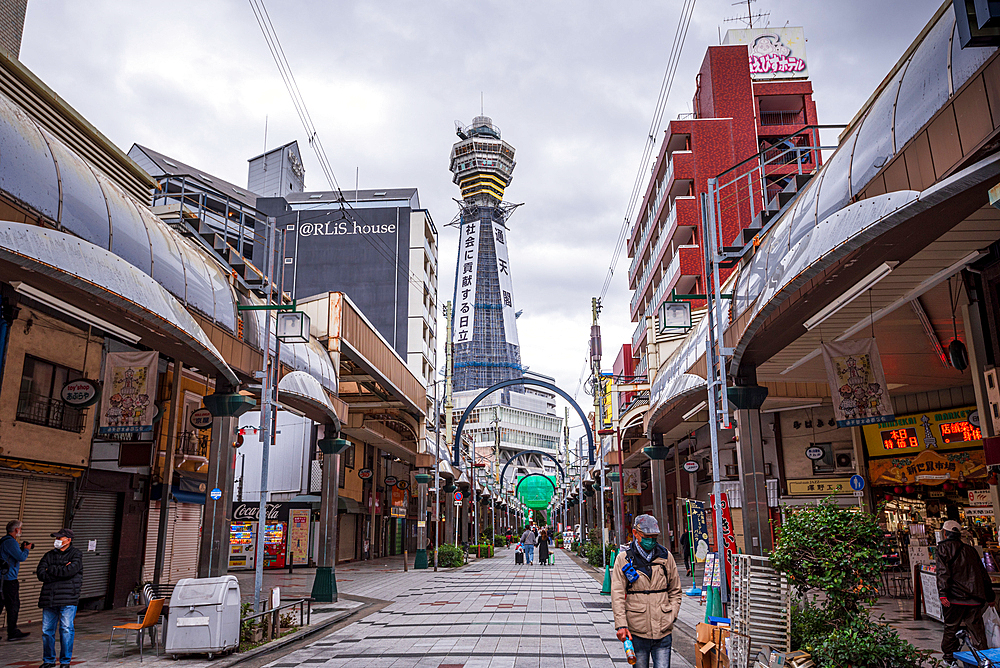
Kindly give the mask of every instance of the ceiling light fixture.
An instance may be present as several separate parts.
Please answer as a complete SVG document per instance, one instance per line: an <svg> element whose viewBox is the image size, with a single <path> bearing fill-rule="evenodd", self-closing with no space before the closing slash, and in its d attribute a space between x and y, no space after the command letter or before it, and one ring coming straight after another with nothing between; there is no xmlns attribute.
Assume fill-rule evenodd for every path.
<svg viewBox="0 0 1000 668"><path fill-rule="evenodd" d="M64 314L98 328L131 344L136 344L142 338L125 330L45 292L22 282L12 282L11 284L15 291Z"/></svg>
<svg viewBox="0 0 1000 668"><path fill-rule="evenodd" d="M804 325L807 330L811 330L818 326L849 304L855 299L887 276L899 263L892 261L883 263L857 283L809 319L805 321Z"/></svg>
<svg viewBox="0 0 1000 668"><path fill-rule="evenodd" d="M686 421L707 407L707 401L702 401L702 402L686 413L682 416L682 420Z"/></svg>

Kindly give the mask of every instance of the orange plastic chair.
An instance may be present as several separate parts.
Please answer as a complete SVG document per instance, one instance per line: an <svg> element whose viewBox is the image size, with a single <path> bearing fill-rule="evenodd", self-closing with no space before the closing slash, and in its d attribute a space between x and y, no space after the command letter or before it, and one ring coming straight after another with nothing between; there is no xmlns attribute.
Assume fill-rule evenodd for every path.
<svg viewBox="0 0 1000 668"><path fill-rule="evenodd" d="M143 649L143 644L142 633L144 629L154 628L154 633L153 637L156 654L158 657L158 639L155 633L155 627L160 618L165 600L163 597L149 602L143 621L140 623L128 623L121 625L113 626L109 643L109 647L106 662L110 657L110 651L113 641L115 630L126 630L125 640L123 644L123 658L127 647L129 631L135 631L139 634L140 662L142 661Z"/></svg>

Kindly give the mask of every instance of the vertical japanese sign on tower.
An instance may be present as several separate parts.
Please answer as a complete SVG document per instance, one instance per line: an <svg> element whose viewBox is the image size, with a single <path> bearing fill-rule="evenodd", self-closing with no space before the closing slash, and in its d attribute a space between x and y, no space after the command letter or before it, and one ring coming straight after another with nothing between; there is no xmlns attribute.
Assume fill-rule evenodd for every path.
<svg viewBox="0 0 1000 668"><path fill-rule="evenodd" d="M519 346L516 323L516 312L514 307L512 282L509 261L506 235L507 231L505 226L496 222L492 222L493 234L501 296L505 339L507 343L515 346Z"/></svg>
<svg viewBox="0 0 1000 668"><path fill-rule="evenodd" d="M455 343L463 343L471 341L473 337L475 314L476 286L477 268L479 245L479 222L468 222L461 225L461 234L456 297L456 308L454 317Z"/></svg>

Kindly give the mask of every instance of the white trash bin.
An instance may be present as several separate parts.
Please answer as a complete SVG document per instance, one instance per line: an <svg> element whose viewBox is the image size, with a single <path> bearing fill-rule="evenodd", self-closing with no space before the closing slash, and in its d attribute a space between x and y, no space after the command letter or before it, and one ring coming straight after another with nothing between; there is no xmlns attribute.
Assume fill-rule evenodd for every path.
<svg viewBox="0 0 1000 668"><path fill-rule="evenodd" d="M169 603L165 653L174 657L183 654L208 654L209 659L238 646L240 629L240 608L241 600L237 578L233 574L214 578L195 579L191 578L180 580L173 591Z"/></svg>

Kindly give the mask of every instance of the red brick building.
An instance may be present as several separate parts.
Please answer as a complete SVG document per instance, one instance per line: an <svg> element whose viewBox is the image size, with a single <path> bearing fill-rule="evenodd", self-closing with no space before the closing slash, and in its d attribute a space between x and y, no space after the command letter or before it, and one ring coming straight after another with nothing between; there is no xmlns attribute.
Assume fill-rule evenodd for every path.
<svg viewBox="0 0 1000 668"><path fill-rule="evenodd" d="M646 317L655 316L659 305L672 294L704 293L704 251L702 246L700 194L708 192L708 180L726 173L722 183L743 175L741 195L720 192L719 217L724 246L742 246L768 220L759 213L800 173L812 173L819 164L819 153L787 153L787 148L818 145L814 130L806 130L818 122L806 65L801 27L776 30L730 30L723 45L709 47L697 76L692 114L683 114L668 125L628 242L629 286L633 293L630 308L631 321L638 323L632 342L637 374L645 374Z"/></svg>

